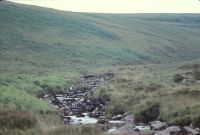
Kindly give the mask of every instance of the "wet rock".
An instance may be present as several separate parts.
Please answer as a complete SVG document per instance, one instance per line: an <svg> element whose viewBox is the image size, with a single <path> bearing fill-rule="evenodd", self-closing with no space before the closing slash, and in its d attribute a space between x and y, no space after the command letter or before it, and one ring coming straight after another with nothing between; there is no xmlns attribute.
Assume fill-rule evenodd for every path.
<svg viewBox="0 0 200 135"><path fill-rule="evenodd" d="M150 125L151 129L156 130L162 130L166 128L167 128L167 124L165 122L157 121L152 121L154 122L150 122Z"/></svg>
<svg viewBox="0 0 200 135"><path fill-rule="evenodd" d="M130 114L124 117L123 120L127 123L134 125L134 115L130 113Z"/></svg>
<svg viewBox="0 0 200 135"><path fill-rule="evenodd" d="M123 117L123 115L122 115L118 114L120 115L114 116L113 115L112 120L121 120Z"/></svg>
<svg viewBox="0 0 200 135"><path fill-rule="evenodd" d="M106 115L106 101L104 98L100 97L94 97L94 94L92 94L95 88L99 86L100 85L107 83L107 81L113 78L115 74L111 73L104 73L106 74L95 75L97 74L91 75L87 75L80 78L80 80L87 86L81 87L74 85L72 85L69 89L69 91L65 93L59 93L55 94L55 93L45 95L40 99L47 101L49 100L57 109L59 111L65 116L63 120L65 124L72 123L76 124L77 123L90 123L91 119L93 123L98 120L96 119ZM115 119L118 120L122 118L123 117L118 115ZM105 123L106 121L105 120L107 119L101 119L100 123ZM71 118L70 120L66 118L66 116ZM87 116L86 116L82 113L87 113ZM84 120L80 122L79 119Z"/></svg>
<svg viewBox="0 0 200 135"><path fill-rule="evenodd" d="M170 127L169 127L164 130L160 131L154 134L157 135L188 135L188 133L183 129L178 126L172 126Z"/></svg>
<svg viewBox="0 0 200 135"><path fill-rule="evenodd" d="M96 122L99 124L108 124L110 122L108 120L104 119L100 119Z"/></svg>
<svg viewBox="0 0 200 135"><path fill-rule="evenodd" d="M63 122L64 120L64 124L69 124L71 119L71 117L64 117Z"/></svg>
<svg viewBox="0 0 200 135"><path fill-rule="evenodd" d="M120 128L115 130L116 131L111 132L114 134L123 135L140 135L138 133L133 130L132 125L133 124L128 124L124 125L124 126Z"/></svg>
<svg viewBox="0 0 200 135"><path fill-rule="evenodd" d="M199 131L188 126L184 126L184 128L188 134L193 135L200 135L200 132Z"/></svg>
<svg viewBox="0 0 200 135"><path fill-rule="evenodd" d="M123 117L125 117L131 114L130 112L125 112L123 115Z"/></svg>
<svg viewBox="0 0 200 135"><path fill-rule="evenodd" d="M85 115L81 113L82 114L75 115L78 117L85 117Z"/></svg>
<svg viewBox="0 0 200 135"><path fill-rule="evenodd" d="M57 105L62 105L62 102L56 98L53 98L52 100L52 104Z"/></svg>
<svg viewBox="0 0 200 135"><path fill-rule="evenodd" d="M188 78L184 78L182 81L182 84L189 85L189 84L193 84L197 81L196 80Z"/></svg>
<svg viewBox="0 0 200 135"><path fill-rule="evenodd" d="M134 129L134 131L138 132L143 131L150 130L150 126L146 125L138 125L140 126L136 126L132 129Z"/></svg>

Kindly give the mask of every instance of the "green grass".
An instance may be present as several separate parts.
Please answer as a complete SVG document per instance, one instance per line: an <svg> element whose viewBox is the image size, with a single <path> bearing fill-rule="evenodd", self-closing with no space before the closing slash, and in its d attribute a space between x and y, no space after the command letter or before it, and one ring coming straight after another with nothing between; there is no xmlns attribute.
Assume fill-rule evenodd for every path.
<svg viewBox="0 0 200 135"><path fill-rule="evenodd" d="M198 21L194 19L198 19L198 15L168 15L163 14L153 15L147 15L143 14L139 15L131 15L96 14L76 13L59 11L32 6L28 6L6 2L1 2L0 10L1 10L0 16L1 22L0 26L1 56L1 71L28 72L58 71L73 70L75 69L83 71L87 71L87 68L111 65L122 65L172 62L197 59L200 55L199 51L200 49L198 43L200 42L198 33L199 33ZM191 18L188 22L191 26L183 26L184 22L175 21L173 23L169 21L178 18L176 19L186 20L188 16ZM160 21L158 20L164 16L165 20Z"/></svg>
<svg viewBox="0 0 200 135"><path fill-rule="evenodd" d="M117 76L109 83L107 85L103 86L97 90L96 94L100 94L108 96L110 100L107 111L111 113L119 113L129 111L133 112L137 121L147 122L147 118L146 116L148 113L151 117L151 107L158 104L160 114L156 115L158 119L163 120L171 124L187 124L190 122L195 121L199 115L200 105L199 95L200 96L199 84L184 85L180 83L175 83L173 80L173 76L178 73L181 74L194 71L193 64L199 63L199 59L198 61L179 63L180 64L156 65L148 65L128 66L116 67L117 72ZM183 68L185 66L189 66L193 68ZM154 109L154 114L156 114L155 111Z"/></svg>
<svg viewBox="0 0 200 135"><path fill-rule="evenodd" d="M148 104L159 102L161 111L160 118L172 123L175 121L183 121L183 119L194 119L198 117L199 107L199 98L192 98L190 94L184 95L183 93L178 95L175 93L187 89L190 91L199 90L199 85L185 86L174 83L169 78L176 73L184 73L186 69L175 69L180 65L176 62L182 62L186 64L195 63L200 63L197 61L188 62L188 60L200 59L199 32L200 34L199 14L96 14L67 12L33 6L24 5L3 1L0 4L0 107L0 111L6 108L13 111L17 110L28 113L34 113L36 118L42 114L46 114L49 119L53 114L47 114L55 111L50 105L41 101L37 97L44 93L51 92L67 91L70 86L76 82L81 74L92 72L105 72L109 70L117 71L117 76L107 85L96 91L111 101L107 111L115 113L126 111L131 111L137 114L145 109ZM39 128L37 127L33 130L23 131L16 129L12 133L8 133L9 129L3 129L8 134L44 134L48 132L41 130L43 126L49 123L41 124L44 121L39 121ZM62 134L70 129L64 129L60 131L51 132L57 134ZM178 117L173 115L178 113Z"/></svg>

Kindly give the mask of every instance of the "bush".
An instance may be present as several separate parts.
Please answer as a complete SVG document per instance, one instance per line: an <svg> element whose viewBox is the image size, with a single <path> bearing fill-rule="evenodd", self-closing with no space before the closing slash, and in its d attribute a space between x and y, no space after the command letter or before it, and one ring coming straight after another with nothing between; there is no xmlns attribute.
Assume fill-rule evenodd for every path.
<svg viewBox="0 0 200 135"><path fill-rule="evenodd" d="M174 82L179 83L182 81L183 81L184 77L182 75L178 74L174 75L173 78Z"/></svg>
<svg viewBox="0 0 200 135"><path fill-rule="evenodd" d="M111 103L108 107L107 109L108 113L116 115L119 114L124 114L126 109L125 105L122 103L114 102L116 103Z"/></svg>
<svg viewBox="0 0 200 135"><path fill-rule="evenodd" d="M106 100L106 101L110 101L111 99L110 100L110 95L107 93L106 93L105 89L102 89L99 94L99 96Z"/></svg>
<svg viewBox="0 0 200 135"><path fill-rule="evenodd" d="M141 122L148 123L148 122L156 120L159 116L160 114L160 105L157 103L147 103L145 107L143 107L140 111L135 114L135 119L137 122Z"/></svg>

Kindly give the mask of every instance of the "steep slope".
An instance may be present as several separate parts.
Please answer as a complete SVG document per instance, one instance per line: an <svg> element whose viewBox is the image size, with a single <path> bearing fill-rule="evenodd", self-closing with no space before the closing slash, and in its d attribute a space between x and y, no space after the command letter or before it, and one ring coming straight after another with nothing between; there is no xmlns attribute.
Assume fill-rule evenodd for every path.
<svg viewBox="0 0 200 135"><path fill-rule="evenodd" d="M189 15L178 15L154 14L150 15L140 14L135 15L129 14L124 15L106 14L98 14L76 13L59 11L31 6L27 6L3 1L0 5L0 46L1 54L0 52L1 71L40 71L50 71L78 68L81 66L82 71L84 68L111 65L122 65L156 63L164 63L188 60L195 59L200 57L199 34L200 32L198 19L200 15L187 14ZM187 23L191 25L182 25Z"/></svg>

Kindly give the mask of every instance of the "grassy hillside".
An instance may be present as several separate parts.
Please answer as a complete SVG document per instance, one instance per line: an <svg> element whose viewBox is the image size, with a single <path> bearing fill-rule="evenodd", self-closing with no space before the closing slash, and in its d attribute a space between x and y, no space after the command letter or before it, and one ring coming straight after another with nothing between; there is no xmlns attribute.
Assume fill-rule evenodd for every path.
<svg viewBox="0 0 200 135"><path fill-rule="evenodd" d="M54 122L57 118L57 114L50 105L39 100L36 96L49 91L65 91L79 78L80 74L86 73L94 70L96 72L97 68L104 71L108 69L117 69L119 76L109 85L102 89L111 96L111 105L108 111L115 111L115 103L118 108L120 102L116 99L127 97L124 102L131 111L139 110L135 108L142 106L151 101L156 103L163 100L163 104L170 98L175 101L173 94L185 87L168 81L166 76L173 71L174 67L170 67L165 65L184 61L200 59L200 31L199 14L100 14L77 13L61 11L33 6L22 5L4 1L0 1L0 6L0 120L8 121L6 119L12 117L11 123L20 123L18 117L19 111L24 112L19 116L31 123L30 127L36 120L39 124L40 129L47 123L56 124L60 122ZM146 87L159 85L160 89L146 94ZM43 114L47 114L56 115L56 117L51 122L43 120L44 118ZM169 116L162 112L162 118L171 121L174 117L169 112ZM191 101L191 108L197 105L199 100L196 98ZM161 110L167 112L172 108L176 108L176 103L173 107L169 102L167 110ZM169 94L169 97L165 97L160 99L155 96ZM189 90L199 89L198 84L189 88ZM1 114L7 114L6 117L1 117ZM161 65L151 65L149 64L163 64ZM29 134L35 134L31 130ZM183 111L186 106L182 106ZM133 105L134 101L138 103ZM194 113L198 112L197 108ZM39 130L37 126L35 128Z"/></svg>
<svg viewBox="0 0 200 135"><path fill-rule="evenodd" d="M115 78L108 84L98 89L97 93L105 97L111 101L108 107L108 112L115 113L130 111L134 113L136 121L145 122L151 121L150 117L153 115L157 115L155 117L159 119L167 122L170 124L185 125L189 125L193 122L200 120L199 109L200 111L200 83L194 83L193 81L183 82L179 82L174 80L174 76L178 74L181 75L186 75L192 77L197 75L197 73L200 78L200 64L199 66L200 59L195 61L187 62L177 64L167 65L145 65L126 66L116 67L117 74ZM150 111L154 107L158 109L158 113ZM104 69L99 69L99 72L102 72L106 70Z"/></svg>
<svg viewBox="0 0 200 135"><path fill-rule="evenodd" d="M0 26L1 56L1 71L23 71L31 72L46 71L62 71L67 69L80 69L85 70L89 67L93 67L109 65L113 65L157 63L162 63L196 59L200 57L199 34L199 25L198 21L199 15L168 15L164 14L150 15L141 14L137 15L89 14L59 11L31 6L20 5L8 2L1 2L0 9L0 18L1 22Z"/></svg>

